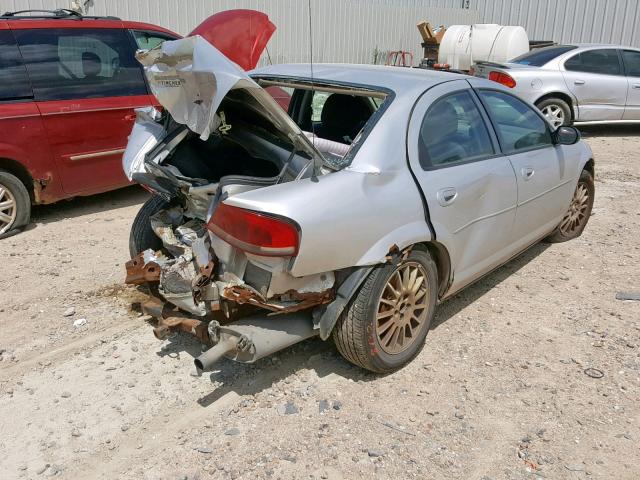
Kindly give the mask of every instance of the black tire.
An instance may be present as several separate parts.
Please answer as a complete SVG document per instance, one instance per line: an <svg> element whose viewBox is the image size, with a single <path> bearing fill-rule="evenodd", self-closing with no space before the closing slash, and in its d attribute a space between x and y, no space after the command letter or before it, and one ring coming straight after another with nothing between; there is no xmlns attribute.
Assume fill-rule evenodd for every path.
<svg viewBox="0 0 640 480"><path fill-rule="evenodd" d="M552 243L557 243L571 240L580 236L587 224L592 211L594 201L595 191L594 180L592 176L587 170L583 170L578 181L570 206L561 222L546 240ZM575 228L567 228L573 226L573 222L569 226L565 223L573 213L576 219ZM586 192L588 196L585 203L578 202L579 192ZM576 208L577 202L579 204Z"/></svg>
<svg viewBox="0 0 640 480"><path fill-rule="evenodd" d="M406 260L396 264L387 264L372 271L341 315L333 331L333 340L340 354L351 363L373 372L388 373L398 370L415 358L423 348L432 320L437 299L437 268L428 251L415 247ZM398 353L389 353L385 351L376 330L378 310L380 306L380 299L393 275L404 267L417 265L421 265L423 277L426 281L425 305L420 311L425 311L426 315L415 336L407 345L406 349ZM388 327L390 332L397 327ZM404 332L405 326L399 329ZM394 332L389 335L394 338Z"/></svg>
<svg viewBox="0 0 640 480"><path fill-rule="evenodd" d="M4 207L2 213L11 219L0 220L0 239L13 235L29 223L31 211L31 202L28 190L21 180L12 174L6 171L0 170L0 190L4 190L0 202L5 203L11 202L12 206Z"/></svg>
<svg viewBox="0 0 640 480"><path fill-rule="evenodd" d="M163 209L168 207L168 203L160 197L153 196L144 203L134 219L130 232L129 245L130 254L131 258L135 257L139 253L147 249L157 250L163 247L162 240L152 231L150 223L150 217L154 214Z"/></svg>
<svg viewBox="0 0 640 480"><path fill-rule="evenodd" d="M548 118L551 118L544 113L547 109L550 113L554 108L558 108L562 111L563 119L561 125L554 125L556 128L560 126L567 126L573 123L571 108L569 104L565 101L559 98L552 97L543 100L537 103L536 105L541 112Z"/></svg>

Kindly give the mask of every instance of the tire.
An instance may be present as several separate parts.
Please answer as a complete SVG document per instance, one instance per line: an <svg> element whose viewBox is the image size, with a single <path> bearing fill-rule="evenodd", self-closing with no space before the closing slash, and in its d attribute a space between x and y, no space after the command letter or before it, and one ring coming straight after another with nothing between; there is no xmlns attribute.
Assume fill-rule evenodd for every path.
<svg viewBox="0 0 640 480"><path fill-rule="evenodd" d="M571 107L563 100L559 98L553 97L542 100L535 105L552 124L555 128L572 124L572 120Z"/></svg>
<svg viewBox="0 0 640 480"><path fill-rule="evenodd" d="M12 174L6 171L0 170L0 206L0 239L15 234L21 228L28 224L30 220L31 208L31 202L28 190L21 180Z"/></svg>
<svg viewBox="0 0 640 480"><path fill-rule="evenodd" d="M129 245L130 254L131 258L135 257L139 253L147 249L159 250L163 245L161 239L155 234L151 228L150 221L151 216L164 208L168 207L168 203L160 197L153 196L144 203L134 219L130 232Z"/></svg>
<svg viewBox="0 0 640 480"><path fill-rule="evenodd" d="M570 206L561 222L546 240L552 243L557 243L571 240L580 236L587 224L592 210L595 193L594 179L588 171L583 170L578 181ZM586 198L582 197L586 194Z"/></svg>
<svg viewBox="0 0 640 480"><path fill-rule="evenodd" d="M372 271L339 318L332 335L335 345L342 356L353 364L376 373L388 373L398 370L415 358L423 348L433 316L437 298L437 268L428 251L415 247L407 258L396 264L387 264ZM418 293L422 292L422 285L426 286L424 294L410 298L405 308L402 289L398 283L398 274L400 279L409 279L412 271L416 271L416 278L423 278L421 284L416 286ZM395 331L407 333L406 313L412 323L413 317L407 313L413 310L422 321L416 326L413 338L401 347L399 343L400 335L396 336ZM395 312L378 321L378 315ZM394 295L391 289L396 289L400 295ZM406 323L401 326L395 325L396 321ZM390 303L395 301L395 306L391 307ZM390 302L392 296L397 299Z"/></svg>

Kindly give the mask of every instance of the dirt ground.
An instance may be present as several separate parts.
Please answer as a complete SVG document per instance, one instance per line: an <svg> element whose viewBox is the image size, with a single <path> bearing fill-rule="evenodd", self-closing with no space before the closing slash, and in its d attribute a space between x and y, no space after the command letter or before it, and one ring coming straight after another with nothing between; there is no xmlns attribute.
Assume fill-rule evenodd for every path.
<svg viewBox="0 0 640 480"><path fill-rule="evenodd" d="M540 244L440 306L423 352L407 368L388 376L368 374L346 363L329 344L313 339L250 366L223 361L220 371L197 377L192 363L201 346L181 334L161 343L144 320L131 306L141 295L123 284L129 226L146 194L138 187L35 209L33 228L0 242L0 473L1 478L130 479L355 479L376 478L485 479L638 479L640 474L640 302L615 300L616 291L640 291L640 126L590 126L582 129L596 156L596 202L590 222L582 238L563 244ZM596 379L584 373L593 367L605 375Z"/></svg>

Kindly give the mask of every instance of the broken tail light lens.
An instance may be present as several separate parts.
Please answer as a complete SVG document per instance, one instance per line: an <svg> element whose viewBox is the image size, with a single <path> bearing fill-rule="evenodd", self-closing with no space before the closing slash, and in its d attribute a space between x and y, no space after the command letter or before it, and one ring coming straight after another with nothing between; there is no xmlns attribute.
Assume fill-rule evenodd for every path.
<svg viewBox="0 0 640 480"><path fill-rule="evenodd" d="M258 255L269 256L294 256L298 253L299 241L298 227L290 220L220 203L208 223L207 228L217 236L234 246L246 252Z"/></svg>
<svg viewBox="0 0 640 480"><path fill-rule="evenodd" d="M491 71L488 76L489 80L491 80L513 89L516 85L516 81L509 75L503 72Z"/></svg>

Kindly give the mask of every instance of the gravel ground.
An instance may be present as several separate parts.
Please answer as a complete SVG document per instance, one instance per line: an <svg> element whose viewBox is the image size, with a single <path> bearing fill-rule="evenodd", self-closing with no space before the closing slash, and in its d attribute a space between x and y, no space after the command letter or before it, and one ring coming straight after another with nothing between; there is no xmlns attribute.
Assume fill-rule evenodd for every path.
<svg viewBox="0 0 640 480"><path fill-rule="evenodd" d="M596 202L590 223L581 239L562 244L540 244L440 306L423 352L405 369L388 376L370 375L342 360L331 345L313 339L250 366L222 362L220 371L197 378L191 361L201 347L187 336L177 335L161 343L132 305L142 297L138 291L123 286L129 225L146 194L137 187L35 209L33 228L0 242L0 470L2 479L27 478L254 479L464 478L473 479L567 478L637 479L640 466L640 302L615 300L616 291L640 291L640 137L637 126L583 127L596 156Z"/></svg>

